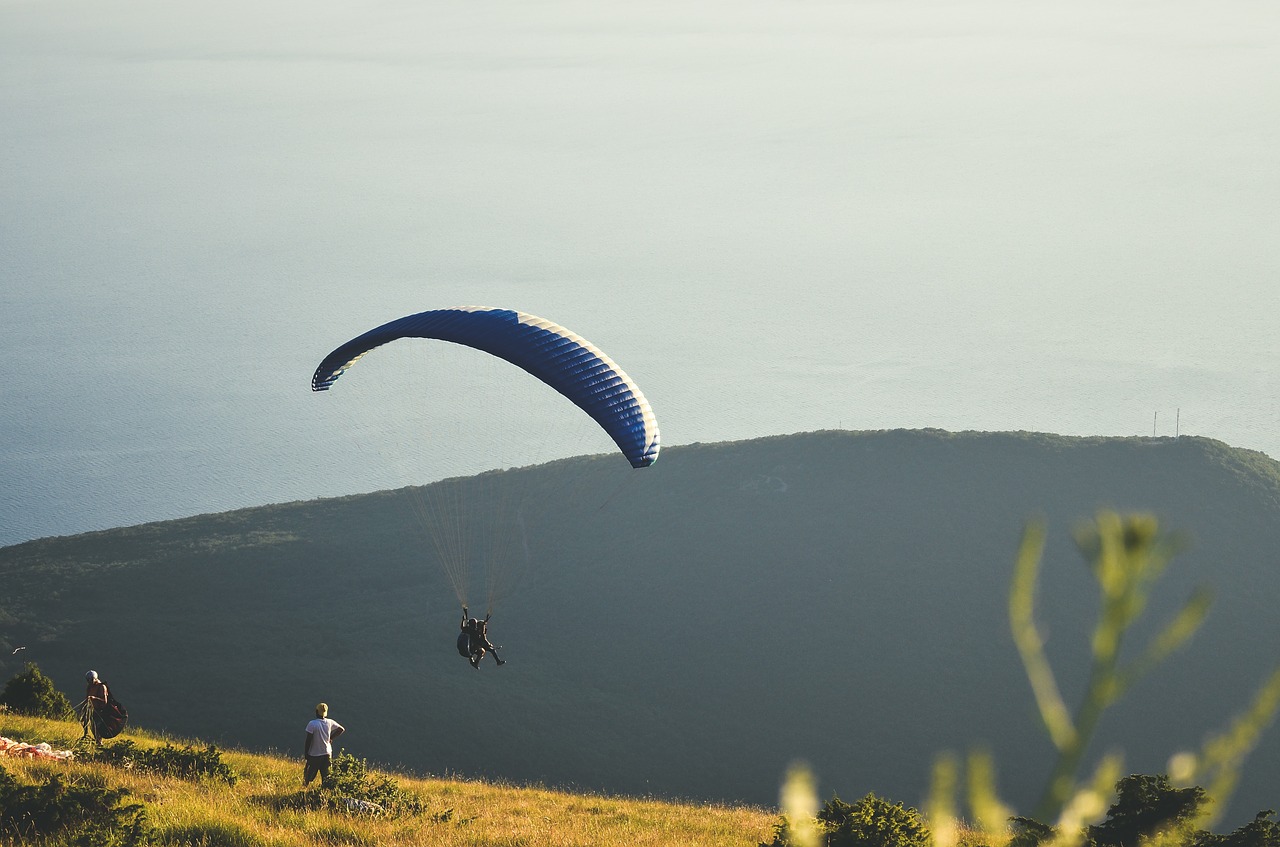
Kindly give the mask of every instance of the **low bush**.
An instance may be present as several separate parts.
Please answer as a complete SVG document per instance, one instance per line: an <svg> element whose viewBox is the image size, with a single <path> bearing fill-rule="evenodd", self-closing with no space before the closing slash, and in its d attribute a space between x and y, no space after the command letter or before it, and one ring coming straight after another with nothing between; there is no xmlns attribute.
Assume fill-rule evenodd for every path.
<svg viewBox="0 0 1280 847"><path fill-rule="evenodd" d="M170 744L148 749L141 748L128 740L106 746L91 755L95 760L120 767L133 769L190 780L208 779L234 785L238 777L234 770L222 761L221 754L213 744L199 750L189 745L179 748Z"/></svg>
<svg viewBox="0 0 1280 847"><path fill-rule="evenodd" d="M284 801L280 806L301 809L326 808L339 813L359 815L363 814L390 817L422 814L426 808L420 797L403 789L389 776L370 774L367 761L342 751L333 757L328 782L317 791L302 791ZM452 817L452 810L432 817L437 821L446 821Z"/></svg>
<svg viewBox="0 0 1280 847"><path fill-rule="evenodd" d="M330 774L330 791L335 797L344 800L348 798L378 805L391 814L419 814L425 809L419 796L402 790L394 780L386 775L370 775L367 762L344 751L334 757Z"/></svg>
<svg viewBox="0 0 1280 847"><path fill-rule="evenodd" d="M932 847L932 836L919 811L869 794L851 805L834 796L822 806L817 815L817 822L825 847ZM795 841L785 816L776 826L774 840L761 847L792 847Z"/></svg>
<svg viewBox="0 0 1280 847"><path fill-rule="evenodd" d="M74 782L57 773L38 785L21 783L0 766L0 837L10 838L23 845L65 845L69 847L142 847L155 843L155 831L148 826L144 805L125 801L129 794L125 789L113 789L85 780Z"/></svg>

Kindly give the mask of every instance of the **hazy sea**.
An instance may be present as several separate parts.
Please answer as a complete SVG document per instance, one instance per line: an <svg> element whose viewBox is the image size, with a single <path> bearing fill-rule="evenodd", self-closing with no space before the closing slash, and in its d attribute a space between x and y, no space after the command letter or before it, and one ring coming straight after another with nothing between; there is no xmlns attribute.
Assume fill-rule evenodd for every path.
<svg viewBox="0 0 1280 847"><path fill-rule="evenodd" d="M388 319L431 308L468 304L509 306L554 319L599 344L641 384L658 414L666 446L821 429L1035 430L1077 435L1204 435L1280 457L1280 11L1271 0L875 2L417 0L413 2L0 0L0 544L245 506L350 493L612 446L602 435L573 435L561 406L468 383L475 357L443 352L437 380L370 398L354 413L356 369L326 396L309 392L311 370L338 343ZM414 422L424 407L444 422L421 431ZM390 379L370 355L369 384Z"/></svg>

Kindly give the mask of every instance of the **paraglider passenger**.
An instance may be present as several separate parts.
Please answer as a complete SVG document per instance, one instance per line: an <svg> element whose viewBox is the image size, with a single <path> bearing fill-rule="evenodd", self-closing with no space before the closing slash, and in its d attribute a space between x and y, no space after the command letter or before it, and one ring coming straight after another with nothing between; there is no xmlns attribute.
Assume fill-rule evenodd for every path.
<svg viewBox="0 0 1280 847"><path fill-rule="evenodd" d="M93 739L98 747L102 746L101 720L99 714L108 708L108 689L105 683L99 677L96 671L90 670L85 675L87 685L85 702L81 718L84 732L82 739L92 734Z"/></svg>
<svg viewBox="0 0 1280 847"><path fill-rule="evenodd" d="M327 703L318 703L315 709L316 718L307 724L304 751L305 765L303 783L306 788L319 773L322 786L329 786L329 775L332 756L332 742L345 732L345 728L327 716L328 710Z"/></svg>
<svg viewBox="0 0 1280 847"><path fill-rule="evenodd" d="M487 652L491 652L498 666L505 664L505 660L501 659L497 653L498 648L491 643L487 636L487 624L491 616L489 612L483 619L471 618L467 607L464 604L461 626L461 634L458 640L459 652L468 659L473 668L478 669L480 662Z"/></svg>

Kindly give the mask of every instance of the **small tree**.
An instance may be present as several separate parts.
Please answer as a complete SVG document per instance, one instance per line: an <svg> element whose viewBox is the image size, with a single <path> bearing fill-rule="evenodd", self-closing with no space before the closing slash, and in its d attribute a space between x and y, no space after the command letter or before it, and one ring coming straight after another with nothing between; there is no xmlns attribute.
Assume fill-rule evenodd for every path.
<svg viewBox="0 0 1280 847"><path fill-rule="evenodd" d="M0 702L16 713L31 716L65 720L74 718L73 706L62 692L58 691L51 680L43 674L35 663L27 662L24 671L8 680L3 691L0 695Z"/></svg>
<svg viewBox="0 0 1280 847"><path fill-rule="evenodd" d="M1116 787L1116 801L1109 807L1106 821L1087 828L1087 840L1095 847L1136 847L1142 839L1162 832L1172 836L1180 843L1190 842L1195 822L1207 800L1205 789L1198 786L1175 788L1166 775L1131 775L1120 780Z"/></svg>
<svg viewBox="0 0 1280 847"><path fill-rule="evenodd" d="M818 817L829 833L827 843L831 847L930 847L932 841L930 832L917 810L878 797L873 794L868 794L851 805L833 797L819 813Z"/></svg>

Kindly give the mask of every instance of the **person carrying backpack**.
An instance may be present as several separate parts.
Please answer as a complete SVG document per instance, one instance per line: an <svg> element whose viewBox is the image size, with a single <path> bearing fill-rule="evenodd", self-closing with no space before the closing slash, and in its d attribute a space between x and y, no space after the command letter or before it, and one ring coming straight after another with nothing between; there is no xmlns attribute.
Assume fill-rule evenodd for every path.
<svg viewBox="0 0 1280 847"><path fill-rule="evenodd" d="M105 712L108 703L109 691L107 685L99 677L96 671L90 670L85 673L86 685L86 694L82 720L83 731L82 739L92 736L93 740L98 747L102 747L101 722L98 714Z"/></svg>
<svg viewBox="0 0 1280 847"><path fill-rule="evenodd" d="M127 723L128 713L110 692L106 683L99 676L95 670L86 671L86 696L80 716L84 731L81 740L91 737L97 746L101 748L103 740L113 738L121 732Z"/></svg>

